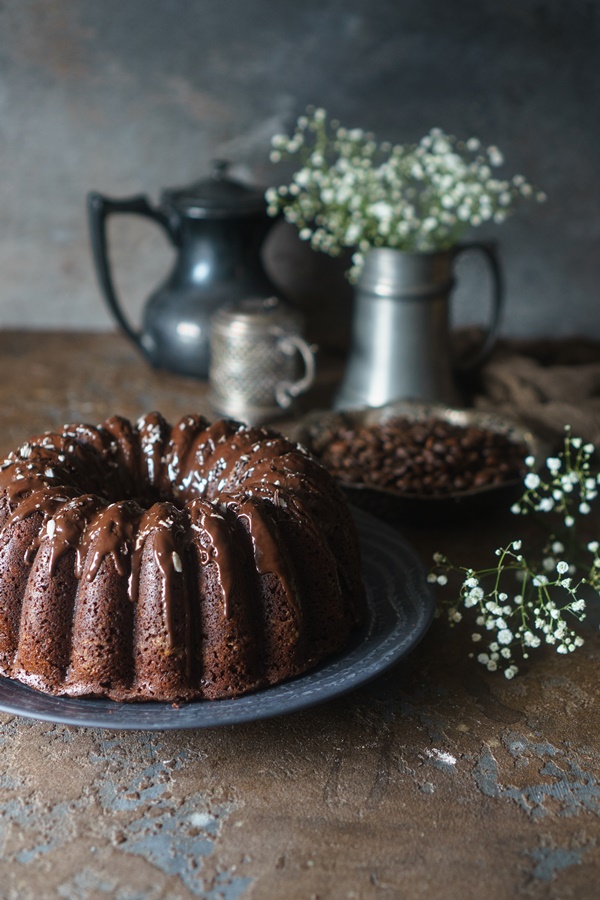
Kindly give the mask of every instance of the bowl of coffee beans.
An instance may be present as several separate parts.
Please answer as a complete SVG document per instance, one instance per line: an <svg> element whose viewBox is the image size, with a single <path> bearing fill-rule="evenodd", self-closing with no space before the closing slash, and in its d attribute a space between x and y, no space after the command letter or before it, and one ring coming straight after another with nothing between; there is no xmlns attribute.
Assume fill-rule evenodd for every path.
<svg viewBox="0 0 600 900"><path fill-rule="evenodd" d="M337 478L351 502L392 521L409 517L413 522L430 523L489 511L498 502L505 501L510 505L522 492L526 457L537 452L533 436L518 426L486 413L404 401L399 401L382 407L340 412L314 412L305 417L294 430L293 437L305 445Z"/></svg>

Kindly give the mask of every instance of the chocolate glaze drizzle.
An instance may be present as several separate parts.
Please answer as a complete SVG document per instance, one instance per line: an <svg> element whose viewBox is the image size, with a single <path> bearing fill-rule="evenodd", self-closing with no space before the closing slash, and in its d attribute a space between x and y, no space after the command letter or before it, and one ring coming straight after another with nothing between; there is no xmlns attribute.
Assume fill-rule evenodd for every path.
<svg viewBox="0 0 600 900"><path fill-rule="evenodd" d="M212 504L202 501L191 501L186 508L190 518L190 524L192 531L195 535L201 564L206 566L213 562L217 569L223 604L223 613L226 618L230 617L232 605L232 599L235 588L235 560L231 529L224 516L215 510Z"/></svg>
<svg viewBox="0 0 600 900"><path fill-rule="evenodd" d="M296 618L301 619L290 564L272 529L270 508L287 509L322 539L334 525L324 519L318 525L295 494L300 486L303 498L318 498L325 480L329 492L333 482L322 466L296 445L261 428L251 428L229 419L210 425L200 416L186 416L172 428L159 413L151 413L133 425L122 417L112 417L99 426L67 425L62 432L37 435L9 456L0 467L0 493L8 507L7 526L37 516L37 533L27 552L27 562L32 563L41 541L50 545L49 565L51 574L61 556L71 548L76 551L76 578L93 581L105 561L128 580L129 597L135 602L138 595L142 555L149 540L161 578L166 628L170 645L175 640L170 599L175 579L183 580L182 589L187 591L185 567L190 545L196 545L201 565L215 564L223 598L223 616L230 617L235 565L231 526L222 510L231 509L249 532L259 573L277 575Z"/></svg>

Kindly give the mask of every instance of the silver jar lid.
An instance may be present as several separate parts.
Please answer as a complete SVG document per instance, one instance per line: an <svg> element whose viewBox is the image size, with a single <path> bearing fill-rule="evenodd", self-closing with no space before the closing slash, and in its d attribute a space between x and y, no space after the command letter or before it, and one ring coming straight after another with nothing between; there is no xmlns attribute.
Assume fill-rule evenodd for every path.
<svg viewBox="0 0 600 900"><path fill-rule="evenodd" d="M254 297L246 298L230 307L224 307L216 312L212 320L212 329L221 331L226 330L231 333L241 333L273 331L285 331L291 328L296 329L300 326L300 318L275 296L267 298Z"/></svg>

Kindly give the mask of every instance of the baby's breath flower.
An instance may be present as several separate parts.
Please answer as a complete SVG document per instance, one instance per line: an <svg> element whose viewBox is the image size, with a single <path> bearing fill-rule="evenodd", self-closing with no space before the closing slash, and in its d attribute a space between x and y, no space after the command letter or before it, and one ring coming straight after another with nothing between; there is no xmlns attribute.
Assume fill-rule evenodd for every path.
<svg viewBox="0 0 600 900"><path fill-rule="evenodd" d="M446 249L456 244L467 228L480 225L487 221L502 222L525 197L542 198L522 176L504 182L494 175L491 168L503 164L502 154L495 145L484 150L476 137L463 142L435 127L417 143L393 145L388 142L378 142L360 128L347 129L329 118L325 109L310 107L298 119L292 136L277 134L272 137L270 158L274 163L298 155L300 166L289 184L267 190L268 215L283 213L287 221L311 232L310 244L314 248L336 256L345 248L360 249L361 255L353 259L349 277L355 281L364 262L363 254L373 247L385 247L416 252Z"/></svg>
<svg viewBox="0 0 600 900"><path fill-rule="evenodd" d="M509 680L519 672L515 655L528 659L532 651L544 646L554 647L560 655L568 655L583 645L583 638L573 628L573 622L582 622L586 616L586 601L579 590L584 584L600 593L600 540L589 540L578 549L576 545L578 515L589 515L592 503L596 500L600 474L591 471L590 459L595 453L593 446L572 435L566 426L564 452L547 460L548 480L537 474L539 469L534 459L528 460L530 470L525 477L523 497L511 508L515 514L533 513L554 518L557 528L545 544L540 541L533 557L529 550L523 550L523 540L517 539L495 550L496 562L485 570L454 566L446 557L438 556L446 581L453 571L462 573L464 579L459 592L459 600L467 612L472 609L474 614L465 615L466 621L473 621L480 630L471 634L472 643L488 642L476 659L491 672L501 669ZM448 621L454 625L461 614L456 601L446 605ZM579 561L585 548L592 556L587 568L581 571ZM514 585L510 586L510 578L519 585L519 593L513 593Z"/></svg>
<svg viewBox="0 0 600 900"><path fill-rule="evenodd" d="M538 487L540 483L540 479L538 475L530 471L526 476L524 480L525 487L532 490Z"/></svg>

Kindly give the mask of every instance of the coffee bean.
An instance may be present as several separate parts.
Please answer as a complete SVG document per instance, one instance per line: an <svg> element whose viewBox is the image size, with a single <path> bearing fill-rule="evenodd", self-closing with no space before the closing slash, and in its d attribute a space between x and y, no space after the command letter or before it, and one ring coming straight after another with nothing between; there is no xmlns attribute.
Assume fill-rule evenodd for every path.
<svg viewBox="0 0 600 900"><path fill-rule="evenodd" d="M502 433L473 426L464 427L433 418L418 422L397 418L377 425L344 427L329 436L328 442L314 450L324 464L343 482L384 487L403 493L441 495L518 479L523 472L527 449Z"/></svg>

